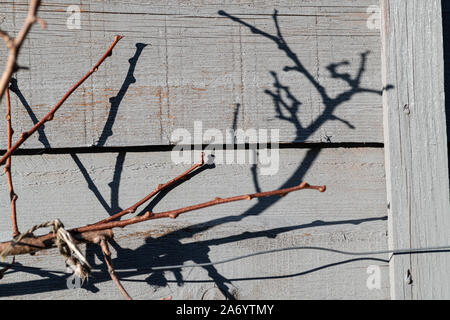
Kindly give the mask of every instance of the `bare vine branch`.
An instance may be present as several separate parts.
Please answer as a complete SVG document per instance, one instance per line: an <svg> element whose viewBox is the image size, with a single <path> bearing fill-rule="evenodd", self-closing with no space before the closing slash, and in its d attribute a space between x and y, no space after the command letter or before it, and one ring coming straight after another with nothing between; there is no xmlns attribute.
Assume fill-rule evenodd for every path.
<svg viewBox="0 0 450 320"><path fill-rule="evenodd" d="M118 289L124 297L124 298L128 300L132 300L131 296L128 293L122 285L120 281L115 273L112 262L111 257L111 253L106 239L102 238L104 239L101 239L99 244L102 250L108 270L109 273L111 278Z"/></svg>
<svg viewBox="0 0 450 320"><path fill-rule="evenodd" d="M8 86L12 75L18 68L17 62L17 58L23 43L33 24L37 22L40 23L41 27L45 29L45 21L37 17L37 12L40 4L40 0L31 0L29 6L27 16L23 25L16 38L12 38L5 32L0 30L0 36L4 41L9 51L8 59L3 73L0 79L0 103Z"/></svg>
<svg viewBox="0 0 450 320"><path fill-rule="evenodd" d="M14 244L11 250L3 256L13 256L25 254L33 254L39 251L54 248L56 247L56 238L54 233L50 233L45 235L37 237L31 236L26 237ZM98 244L101 239L106 238L113 238L112 230L101 230L103 231L89 232L78 233L76 232L69 232L75 241L76 244L83 243L89 243ZM0 243L0 252L4 252L8 248L12 242L10 241Z"/></svg>
<svg viewBox="0 0 450 320"><path fill-rule="evenodd" d="M29 130L21 133L20 137L17 141L0 159L0 165L3 165L5 162L17 148L21 145L35 132L47 122L53 120L54 115L56 112L72 93L91 75L96 72L105 59L111 55L113 49L120 39L124 38L120 35L116 35L113 42L102 57L100 59L77 83L70 88L52 109L38 122Z"/></svg>
<svg viewBox="0 0 450 320"><path fill-rule="evenodd" d="M204 154L202 151L200 161L192 166L192 167L180 175L164 184L160 184L150 193L145 197L133 205L126 209L109 217L98 222L93 225L103 224L112 221L129 213L134 213L137 209L139 207L143 204L149 200L155 195L161 191L169 187L179 181L185 179L188 174L199 167L203 166L204 162Z"/></svg>
<svg viewBox="0 0 450 320"><path fill-rule="evenodd" d="M10 196L11 214L12 232L13 237L19 234L17 223L16 204L17 196L14 190L12 179L11 168L11 156L6 160L6 164L4 170L7 180L8 187ZM11 106L9 90L10 89L6 88L6 95L5 93L7 107L6 111L7 131L7 149L10 150L12 143L12 137L13 133L11 115Z"/></svg>
<svg viewBox="0 0 450 320"><path fill-rule="evenodd" d="M164 218L177 218L180 214L216 205L243 200L250 200L256 198L275 196L284 196L291 192L306 189L314 189L324 193L326 186L313 186L303 181L299 186L276 190L242 195L226 198L216 198L210 201L173 210L157 213L153 213L147 210L143 215L131 218L121 221L116 221L99 224L95 224L68 230L75 239L83 239L87 242L97 243L99 242L92 241L102 235L98 232L106 230L112 232L111 229L120 227L122 228L134 224L150 220ZM45 235L30 239L33 241L28 241L24 243L20 242L14 248L15 250L8 253L7 255L16 255L39 251L40 250L52 248L54 244L54 234L50 233ZM0 242L0 253L8 247L10 242Z"/></svg>
<svg viewBox="0 0 450 320"><path fill-rule="evenodd" d="M8 86L10 82L12 74L19 68L16 62L22 44L33 24L38 21L44 29L46 23L36 16L40 0L31 0L29 6L27 17L16 38L12 38L6 33L0 30L0 36L4 41L9 51L8 59L2 76L0 80L0 103L4 93L6 95L7 143L7 150L0 159L0 166L5 164L4 170L7 180L10 197L12 230L13 236L17 241L0 242L0 256L14 256L24 254L33 254L39 251L57 247L57 238L54 232L39 236L34 236L33 233L39 225L20 235L17 224L16 202L17 198L13 188L11 169L11 156L30 136L44 126L46 122L53 120L55 114L72 93L99 68L106 58L111 55L114 48L122 36L116 35L112 43L100 59L78 82L73 85L47 114L30 129L22 133L17 141L13 145L12 140L13 131L11 117L11 104ZM160 192L187 178L190 173L204 165L204 154L202 153L200 161L178 176L163 184L159 184L156 188L143 198L128 208L98 222L69 230L63 230L70 239L70 243L92 243L100 246L103 254L108 271L112 280L118 289L125 298L131 300L130 296L121 283L115 272L107 239L113 239L113 228L123 228L130 225L154 219L167 218L175 219L181 214L217 205L238 201L264 197L277 196L283 197L289 193L305 189L313 189L324 193L326 186L314 186L304 182L296 186L264 192L260 192L224 198L217 197L210 201L158 213L147 211L140 215L120 221L116 220L127 214L135 213L138 208ZM281 49L287 46L278 31L278 37L273 36L263 33L268 37L277 42ZM10 267L9 266L0 270L0 279ZM317 84L318 91L323 95L325 94L324 88ZM297 104L290 114L294 115L297 111ZM300 63L298 61L299 72L304 72ZM253 32L260 31L252 28ZM291 55L296 59L296 55Z"/></svg>

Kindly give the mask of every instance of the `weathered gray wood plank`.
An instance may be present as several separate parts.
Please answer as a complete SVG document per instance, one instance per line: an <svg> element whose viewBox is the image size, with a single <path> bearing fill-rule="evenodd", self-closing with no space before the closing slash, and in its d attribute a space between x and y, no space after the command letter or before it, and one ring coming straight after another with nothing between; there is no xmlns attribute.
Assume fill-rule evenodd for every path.
<svg viewBox="0 0 450 320"><path fill-rule="evenodd" d="M441 1L437 0L426 1L382 0L383 24L382 28L384 83L394 85L394 89L386 92L383 97L384 105L386 165L390 224L390 245L393 249L445 245L450 244L450 214L447 143L445 117L442 28L441 17ZM391 297L398 299L430 299L435 298L446 299L450 298L450 280L447 270L450 265L450 253L428 254L395 256L391 263ZM412 276L412 285L405 281L408 269Z"/></svg>
<svg viewBox="0 0 450 320"><path fill-rule="evenodd" d="M442 4L442 11L443 29L444 51L444 83L445 87L446 103L447 135L448 137L450 136L449 132L450 122L450 87L450 3L443 1Z"/></svg>
<svg viewBox="0 0 450 320"><path fill-rule="evenodd" d="M242 299L293 299L297 298L340 299L389 299L388 255L365 257L342 256L334 253L305 250L279 252L250 258L216 266L218 274L200 268L183 270L181 274L169 272L162 274L138 269L184 263L215 261L263 250L296 246L317 246L354 251L382 250L387 248L387 225L384 201L385 191L383 150L370 148L316 150L300 149L280 149L280 171L274 176L258 175L256 186L251 165L221 165L202 171L167 194L155 207L155 211L170 209L209 200L217 196L222 197L294 185L303 180L315 184L327 184L327 192L320 193L309 190L260 201L236 202L183 215L175 220L157 220L117 231L116 240L120 247L115 263L120 277L132 296L138 299L171 296L176 299L199 299L214 293L215 280L220 286L224 277L232 283L224 283L236 297ZM137 152L133 153L59 154L47 154L32 156L18 156L13 159L13 177L18 195L19 227L23 230L45 220L60 218L68 228L93 222L130 205L145 195L158 184L166 181L184 171L188 165L173 165L169 152ZM55 250L39 253L34 256L19 256L16 260L23 265L43 269L24 272L8 272L0 283L0 297L12 299L38 298L45 299L120 299L120 294L109 280L98 258L93 258L96 248L89 248L89 254L96 268L89 289L67 290L66 280L64 263ZM0 241L10 238L9 206L4 176L0 176L0 206L5 214L0 215ZM366 284L369 275L366 269L371 265L380 266L381 288L369 290ZM181 279L178 287L175 275Z"/></svg>
<svg viewBox="0 0 450 320"><path fill-rule="evenodd" d="M71 97L57 114L55 121L47 124L44 135L32 137L23 148L92 146L164 145L174 142L171 134L175 128L186 128L192 132L194 120L202 121L204 129L213 128L221 130L234 127L280 129L280 141L333 142L382 142L382 106L380 94L360 92L338 97L350 87L342 78L334 78L327 66L347 61L336 69L341 75L347 73L354 77L358 74L363 53L368 52L359 86L375 90L381 90L379 30L367 28L368 6L379 4L376 0L352 1L260 1L254 2L230 1L225 4L214 1L126 1L92 1L81 3L81 29L67 29L66 22L69 16L66 10L71 1L43 2L41 17L47 20L48 30L33 29L25 45L19 62L31 70L21 70L17 75L22 101L14 95L13 120L18 133L30 127L34 118L40 119L75 81L91 67L118 33L125 36L114 51L113 56ZM328 105L305 75L295 71L285 72L283 67L296 65L272 39L251 32L250 28L217 13L222 10L271 35L278 34L273 19L274 8L278 10L280 31L289 47L312 77L326 89ZM295 100L288 98L283 89L280 96L290 106L299 105L293 118L303 126L296 126L278 118L273 99L265 90L276 92L275 81L271 71L275 72L281 85L288 87ZM25 1L8 1L2 4L1 28L14 33L20 26L25 14ZM0 122L0 147L4 148L6 139ZM2 46L0 53L1 64L5 50ZM346 121L337 121L333 115Z"/></svg>

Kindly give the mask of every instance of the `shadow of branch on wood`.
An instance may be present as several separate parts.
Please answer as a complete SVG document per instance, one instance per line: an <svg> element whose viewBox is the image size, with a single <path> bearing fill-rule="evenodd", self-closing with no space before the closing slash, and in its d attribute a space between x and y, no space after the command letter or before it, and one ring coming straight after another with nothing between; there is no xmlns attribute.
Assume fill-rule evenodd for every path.
<svg viewBox="0 0 450 320"><path fill-rule="evenodd" d="M15 93L21 103L26 110L28 114L34 125L39 122L39 120L36 116L32 109L23 95L19 88L17 79L13 78L11 78L10 83L10 87L9 87L12 92ZM38 129L38 141L40 141L45 148L51 148L51 146L47 137L45 133L45 125L44 125Z"/></svg>
<svg viewBox="0 0 450 320"><path fill-rule="evenodd" d="M120 152L117 157L112 181L107 185L111 188L110 199L110 204L106 201L91 178L88 172L77 155L73 152L71 156L85 179L89 188L110 216L123 210L119 205L119 193L120 181L126 154L125 152ZM136 50L133 56L128 61L130 65L121 87L116 96L109 99L111 104L108 117L96 146L100 147L105 145L107 140L113 133L112 128L116 119L119 107L123 99L131 84L135 83L136 81L134 74L138 60L147 44L139 43L135 43Z"/></svg>
<svg viewBox="0 0 450 320"><path fill-rule="evenodd" d="M136 81L134 74L135 69L140 56L143 50L147 45L142 43L136 43L136 50L134 56L129 59L128 61L130 65L127 74L121 87L116 96L109 99L110 105L109 113L105 124L101 134L96 145L100 147L105 145L108 138L113 135L112 129L118 113L119 107L123 99L131 84L134 84Z"/></svg>
<svg viewBox="0 0 450 320"><path fill-rule="evenodd" d="M392 85L379 90L361 87L361 82L365 69L369 52L360 53L360 64L354 76L339 71L339 67L350 64L344 61L327 65L327 69L333 79L346 82L349 88L334 97L329 96L327 90L306 68L284 38L279 23L276 9L272 17L276 33L270 34L254 26L239 18L222 11L217 13L247 28L254 34L259 35L276 45L280 51L284 52L289 63L280 71L270 71L273 81L273 88L264 91L273 101L276 117L294 126L296 133L295 141L305 141L328 121L340 121L353 130L353 124L333 114L337 108L359 93L382 94L383 90L390 90ZM188 261L201 264L211 262L209 255L211 247L248 239L261 238L273 238L283 233L290 232L304 228L313 228L332 225L369 223L375 221L384 221L387 217L378 217L363 219L324 222L319 220L303 225L278 228L257 232L247 232L222 238L184 243L183 239L191 239L196 235L218 226L222 226L228 223L241 221L247 217L260 215L283 198L277 197L258 198L252 207L237 215L218 218L175 231L155 239L147 238L144 245L134 250L123 248L116 242L111 243L117 254L114 263L117 274L122 280L140 275L148 275L145 281L154 288L166 286L169 282L166 272L172 273L178 286L190 281L184 279L183 274L179 269L167 271L152 271L151 267L183 264ZM279 76L279 72L294 72L309 81L320 97L323 105L322 113L307 125L303 124L300 117L302 103L290 87L283 84ZM0 296L10 296L67 289L65 277L43 270L28 271L40 275L46 279L29 281L21 284L2 285ZM362 260L387 261L370 257L345 260L293 274L234 279L227 279L212 265L204 267L212 281L221 291L227 299L235 299L232 281L259 280L300 276L335 266ZM111 189L115 185L110 205L103 199L78 158L73 157L88 183L88 187L96 196L110 215L113 209L119 210L118 199L119 183L125 157L123 154L121 161L118 157ZM117 96L111 99L111 111L98 145L103 145L112 133L112 127L121 101L128 87L134 81L133 72L140 53L138 48L135 55L130 61L130 68L124 83ZM87 256L95 271L91 280L84 288L93 292L97 290L95 284L110 280L100 250L97 246L88 246ZM280 189L296 186L303 179L318 157L321 150L313 147L299 163L293 174L281 184ZM257 165L250 168L255 189L260 192ZM156 196L145 209L150 211L171 189ZM237 104L232 127L236 128L240 105ZM190 177L195 176L211 166L192 172ZM95 265L96 255L102 263Z"/></svg>
<svg viewBox="0 0 450 320"><path fill-rule="evenodd" d="M152 267L179 265L189 261L200 264L205 263L211 263L209 253L212 247L249 239L265 238L273 239L282 234L307 228L349 224L356 225L378 221L385 221L388 217L375 217L371 218L336 221L323 221L319 220L306 224L277 228L256 232L246 232L241 234L206 240L187 243L181 243L180 238L190 238L199 232L198 228L192 227L182 229L157 238L146 238L143 245L135 249L122 248L119 244L114 241L110 242L116 252L117 257L113 259L117 276L123 281L143 281L150 285L156 291L172 282L165 273L169 272L174 276L176 284L181 287L184 283L201 282L213 282L224 294L227 299L234 299L232 281L264 280L297 277L339 265L357 261L377 261L385 263L389 260L370 257L362 257L355 259L338 261L295 273L269 276L258 276L246 278L227 279L219 273L214 265L202 267L208 272L209 280L185 280L181 269L161 270L154 271ZM0 297L11 297L20 295L41 293L69 289L67 284L70 279L70 275L60 270L46 270L24 266L16 262L5 275L21 272L37 275L44 279L5 284L1 285ZM99 291L97 285L110 280L102 254L98 246L90 246L87 250L86 257L93 268L92 277L83 285L84 289L95 293ZM136 280L132 278L143 275L147 275L146 280ZM95 256L102 262L100 264L95 263Z"/></svg>

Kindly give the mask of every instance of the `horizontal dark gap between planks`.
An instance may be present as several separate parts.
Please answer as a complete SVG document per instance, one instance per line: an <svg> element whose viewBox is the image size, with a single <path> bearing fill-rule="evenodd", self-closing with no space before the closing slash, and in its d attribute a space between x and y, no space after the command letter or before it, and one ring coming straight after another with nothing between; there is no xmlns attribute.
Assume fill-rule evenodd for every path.
<svg viewBox="0 0 450 320"><path fill-rule="evenodd" d="M195 145L150 145L146 146L128 146L106 147L78 147L56 148L18 149L13 155L29 155L52 154L90 153L105 153L128 152L157 152L172 151L175 147L182 148L185 150L190 149L194 150ZM349 143L280 143L277 148L282 149L306 149L329 148L384 148L384 143L357 143L351 142ZM208 147L208 149L232 149L231 146L224 145L202 144L202 150ZM233 145L234 150L238 148L242 149L250 149L250 144L237 144ZM271 149L275 147L268 143L267 147L257 149ZM0 154L4 154L6 150L0 150Z"/></svg>

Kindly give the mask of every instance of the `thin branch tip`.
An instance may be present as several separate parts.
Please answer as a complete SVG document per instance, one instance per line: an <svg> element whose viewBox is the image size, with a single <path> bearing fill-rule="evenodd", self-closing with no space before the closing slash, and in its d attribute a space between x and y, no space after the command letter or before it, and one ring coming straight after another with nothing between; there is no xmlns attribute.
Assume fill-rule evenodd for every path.
<svg viewBox="0 0 450 320"><path fill-rule="evenodd" d="M111 278L118 289L125 299L130 300L132 300L131 296L130 296L121 283L115 272L112 261L111 256L111 252L110 252L107 240L103 237L102 237L100 238L99 239L99 244L103 253L105 260L106 266Z"/></svg>

